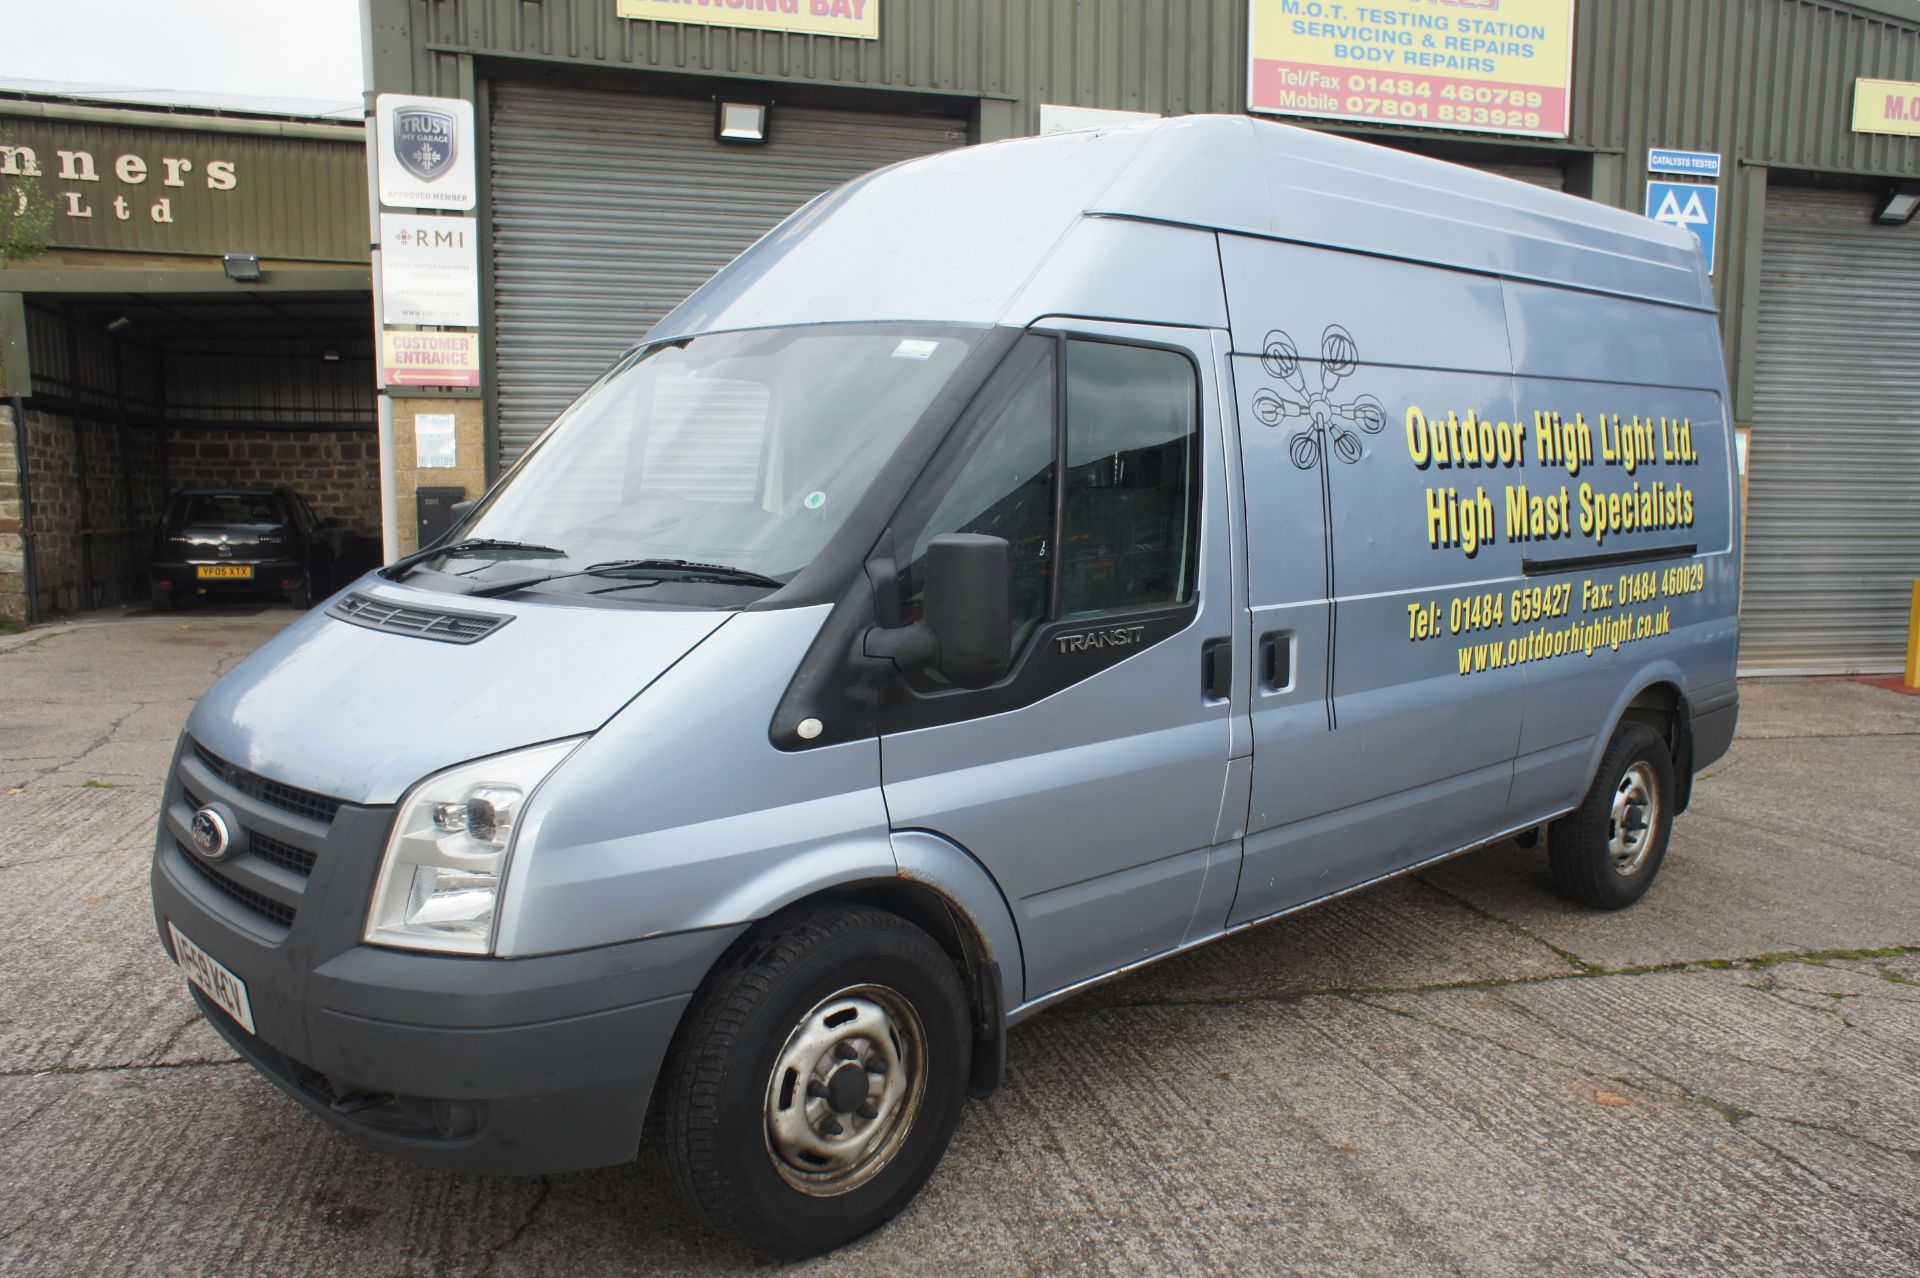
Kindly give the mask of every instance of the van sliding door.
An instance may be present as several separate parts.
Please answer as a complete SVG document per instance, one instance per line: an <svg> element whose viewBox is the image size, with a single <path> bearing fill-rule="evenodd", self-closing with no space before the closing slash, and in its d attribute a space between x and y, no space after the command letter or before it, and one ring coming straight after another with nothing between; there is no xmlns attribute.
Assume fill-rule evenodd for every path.
<svg viewBox="0 0 1920 1278"><path fill-rule="evenodd" d="M1244 868L1230 921L1245 922L1367 882L1497 831L1506 807L1524 697L1521 676L1490 653L1503 640L1503 581L1517 574L1519 549L1488 535L1500 516L1499 444L1493 467L1440 465L1412 423L1512 422L1514 398L1498 282L1412 264L1222 235L1221 250L1232 319L1233 365L1246 493L1250 618L1257 673L1252 707L1253 779Z"/></svg>

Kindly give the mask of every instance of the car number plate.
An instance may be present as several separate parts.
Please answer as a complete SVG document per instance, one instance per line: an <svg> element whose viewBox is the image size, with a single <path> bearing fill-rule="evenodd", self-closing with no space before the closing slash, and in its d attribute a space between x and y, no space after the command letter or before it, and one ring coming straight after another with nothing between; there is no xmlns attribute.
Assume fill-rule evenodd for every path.
<svg viewBox="0 0 1920 1278"><path fill-rule="evenodd" d="M254 572L253 565L199 565L197 569L197 578L202 579L252 579Z"/></svg>
<svg viewBox="0 0 1920 1278"><path fill-rule="evenodd" d="M168 925L178 962L192 984L208 996L250 1034L256 1033L246 984L227 968L206 954L169 921Z"/></svg>

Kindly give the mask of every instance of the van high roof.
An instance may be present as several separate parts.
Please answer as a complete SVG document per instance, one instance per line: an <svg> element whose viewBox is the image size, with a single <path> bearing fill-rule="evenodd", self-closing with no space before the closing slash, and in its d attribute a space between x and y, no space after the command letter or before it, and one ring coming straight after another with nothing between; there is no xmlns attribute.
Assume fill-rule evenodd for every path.
<svg viewBox="0 0 1920 1278"><path fill-rule="evenodd" d="M764 325L867 320L934 320L1022 325L1048 313L1165 320L1194 283L1186 259L1198 237L1153 235L1144 228L1194 228L1304 243L1712 311L1714 302L1695 240L1684 231L1611 207L1453 164L1315 131L1241 116L1186 116L974 146L890 166L829 192L788 218L657 325L648 340ZM1192 322L1210 322L1212 314L1195 296Z"/></svg>

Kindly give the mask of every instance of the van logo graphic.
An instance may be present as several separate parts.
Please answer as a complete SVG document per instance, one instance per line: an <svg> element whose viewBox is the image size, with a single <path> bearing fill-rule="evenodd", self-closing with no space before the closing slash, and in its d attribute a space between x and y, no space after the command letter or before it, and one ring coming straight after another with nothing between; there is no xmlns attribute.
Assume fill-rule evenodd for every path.
<svg viewBox="0 0 1920 1278"><path fill-rule="evenodd" d="M1337 710L1333 694L1339 600L1335 582L1333 486L1325 459L1329 452L1342 463L1355 464L1366 454L1361 434L1378 435L1385 426L1385 408L1375 396L1364 394L1336 403L1332 397L1337 386L1359 369L1359 351L1355 339L1342 325L1329 325L1322 333L1316 388L1309 384L1297 346L1289 334L1276 328L1265 335L1260 358L1263 371L1276 383L1254 393L1251 410L1262 424L1274 428L1298 424L1288 443L1288 458L1298 470L1319 472L1326 593L1328 597L1325 700L1329 731L1338 729Z"/></svg>
<svg viewBox="0 0 1920 1278"><path fill-rule="evenodd" d="M394 114L394 148L396 156L406 170L424 181L434 181L449 168L459 151L455 117L452 112L421 107L408 107Z"/></svg>
<svg viewBox="0 0 1920 1278"><path fill-rule="evenodd" d="M189 831L195 852L209 861L219 861L227 856L231 848L231 838L227 825L219 813L210 807L202 807L192 815Z"/></svg>
<svg viewBox="0 0 1920 1278"><path fill-rule="evenodd" d="M1292 337L1277 329L1266 334L1260 361L1264 370L1283 387L1262 389L1252 399L1256 418L1271 428L1296 419L1304 423L1289 441L1289 456L1295 467L1306 471L1318 465L1329 448L1342 463L1358 462L1365 450L1356 430L1377 435L1386 424L1381 401L1368 394L1337 405L1331 397L1335 387L1358 367L1358 345L1343 326L1331 325L1323 332L1317 390L1310 388L1301 367L1302 361Z"/></svg>

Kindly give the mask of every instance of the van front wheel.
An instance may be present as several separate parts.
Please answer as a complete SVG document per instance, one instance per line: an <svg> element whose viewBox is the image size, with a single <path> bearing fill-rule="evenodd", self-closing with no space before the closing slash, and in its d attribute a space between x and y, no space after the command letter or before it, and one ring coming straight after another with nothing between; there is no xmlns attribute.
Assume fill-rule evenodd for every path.
<svg viewBox="0 0 1920 1278"><path fill-rule="evenodd" d="M1614 910L1633 904L1648 890L1663 861L1671 827L1675 788L1672 758L1664 740L1648 725L1627 721L1617 729L1602 760L1593 786L1579 808L1551 824L1549 835L1549 862L1555 885L1563 895L1594 908Z"/></svg>
<svg viewBox="0 0 1920 1278"><path fill-rule="evenodd" d="M907 1206L944 1154L964 1103L971 1051L970 1008L954 962L926 933L895 915L861 906L804 907L771 919L737 945L695 997L675 1041L659 1095L670 1167L681 1194L715 1231L775 1257L799 1259L830 1250L880 1227Z"/></svg>

